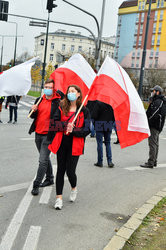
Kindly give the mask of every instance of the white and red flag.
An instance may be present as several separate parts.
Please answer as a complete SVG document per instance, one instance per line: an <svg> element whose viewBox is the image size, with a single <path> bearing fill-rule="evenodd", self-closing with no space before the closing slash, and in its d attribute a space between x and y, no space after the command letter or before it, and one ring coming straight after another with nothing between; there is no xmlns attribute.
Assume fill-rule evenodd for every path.
<svg viewBox="0 0 166 250"><path fill-rule="evenodd" d="M52 79L55 81L55 86L56 90L59 90L65 93L69 85L73 84L77 85L81 88L82 92L84 98L88 92L90 87L96 76L96 74L93 70L89 64L84 58L83 56L79 54L75 54L67 61L53 72L50 77Z"/></svg>
<svg viewBox="0 0 166 250"><path fill-rule="evenodd" d="M19 95L19 96L26 95L29 90L31 87L31 67L35 64L35 60L38 58L33 58L23 63L13 67L3 72L4 73L0 75L0 96L4 96Z"/></svg>
<svg viewBox="0 0 166 250"><path fill-rule="evenodd" d="M98 100L105 103L111 105L114 111L115 120L118 125L117 131L121 147L122 148L133 145L137 143L150 136L150 132L149 128L146 114L141 100L130 78L124 69L116 62L112 59L107 56L96 77L89 91L88 100L93 101Z"/></svg>

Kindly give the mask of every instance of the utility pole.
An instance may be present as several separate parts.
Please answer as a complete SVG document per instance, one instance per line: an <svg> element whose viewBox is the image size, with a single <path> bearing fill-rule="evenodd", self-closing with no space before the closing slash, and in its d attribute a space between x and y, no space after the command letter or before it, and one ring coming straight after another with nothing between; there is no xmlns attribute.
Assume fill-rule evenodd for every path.
<svg viewBox="0 0 166 250"><path fill-rule="evenodd" d="M13 66L15 66L16 61L16 57L17 43L17 38L18 24L15 22L10 22L10 21L7 23L12 23L16 24L16 28L15 41L14 54Z"/></svg>
<svg viewBox="0 0 166 250"><path fill-rule="evenodd" d="M3 68L2 62L3 54L3 46L4 40L4 36L2 36L2 42L1 51L1 55L0 68L0 72L2 72Z"/></svg>
<svg viewBox="0 0 166 250"><path fill-rule="evenodd" d="M148 37L149 25L151 10L151 8L152 0L149 1L149 6L147 18L146 29L145 34L144 45L142 57L142 60L140 72L140 76L139 85L138 92L141 98L142 96L142 92L143 82L145 67L146 55L147 41Z"/></svg>
<svg viewBox="0 0 166 250"><path fill-rule="evenodd" d="M101 16L101 20L98 39L97 54L97 56L96 69L98 73L100 66L100 52L101 42L103 29L104 19L105 8L106 0L103 0L102 11Z"/></svg>

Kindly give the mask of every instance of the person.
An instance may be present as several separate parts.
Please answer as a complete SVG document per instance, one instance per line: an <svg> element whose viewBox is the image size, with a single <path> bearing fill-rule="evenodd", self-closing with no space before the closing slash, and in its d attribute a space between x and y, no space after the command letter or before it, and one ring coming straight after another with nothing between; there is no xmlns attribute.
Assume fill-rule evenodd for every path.
<svg viewBox="0 0 166 250"><path fill-rule="evenodd" d="M1 114L2 108L2 104L4 101L5 97L4 96L0 96L0 123L3 123L1 119Z"/></svg>
<svg viewBox="0 0 166 250"><path fill-rule="evenodd" d="M84 151L84 144L85 138L90 132L90 114L88 109L83 106L75 122L73 121L76 114L82 102L82 93L80 88L76 85L70 85L68 88L64 98L61 103L54 116L55 125L55 129L56 133L53 141L51 145L49 145L49 149L55 154L57 153L57 163L56 186L56 201L54 206L56 210L61 210L63 206L62 193L63 195L64 177L66 171L71 187L70 201L74 202L77 196L77 183L76 168L78 163L79 157Z"/></svg>
<svg viewBox="0 0 166 250"><path fill-rule="evenodd" d="M52 120L55 112L59 105L60 99L61 98L59 94L54 90L54 80L49 79L45 82L44 87L44 94L40 101L39 105L36 105L39 100L39 98L35 99L35 103L32 107L33 112L34 111L30 117L34 119L31 126L29 130L29 134L30 134L35 131L35 143L39 153L39 166L38 168L36 177L33 183L32 195L38 195L39 193L39 187L43 187L48 186L54 184L54 179L51 161L50 160L50 151L48 150L48 146L50 142L54 136L54 132L49 130L49 127ZM46 174L46 178L42 184L43 179Z"/></svg>
<svg viewBox="0 0 166 250"><path fill-rule="evenodd" d="M111 138L112 128L115 121L112 107L109 105L99 101L95 101L95 105L91 114L91 116L94 121L95 128L96 132L97 150L97 155L98 153L97 159L97 163L93 164L97 167L103 167L103 138L104 136L104 141L106 148L106 154L108 166L109 167L111 168L115 166L114 165L112 161L112 157L111 144L110 145Z"/></svg>
<svg viewBox="0 0 166 250"><path fill-rule="evenodd" d="M13 115L13 111L14 113L14 120L13 124L16 124L17 122L17 114L18 104L20 100L21 96L15 95L11 95L13 96L8 96L6 102L5 108L7 109L8 104L9 106L9 119L8 123L12 123Z"/></svg>
<svg viewBox="0 0 166 250"><path fill-rule="evenodd" d="M157 161L159 145L159 135L163 128L165 120L165 111L163 110L165 106L166 100L164 96L162 95L163 89L158 85L157 85L152 89L151 90L153 91L150 99L150 103L148 108L147 111L147 116L151 134L149 138L148 137L149 151L149 157L148 161L141 165L139 166L146 168L152 168L157 166Z"/></svg>

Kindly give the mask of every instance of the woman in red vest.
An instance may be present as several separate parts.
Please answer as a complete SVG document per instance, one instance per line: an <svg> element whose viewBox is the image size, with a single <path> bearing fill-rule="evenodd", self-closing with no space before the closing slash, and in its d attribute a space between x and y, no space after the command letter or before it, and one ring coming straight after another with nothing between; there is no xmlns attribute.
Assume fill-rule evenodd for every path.
<svg viewBox="0 0 166 250"><path fill-rule="evenodd" d="M80 88L76 85L70 85L67 90L66 94L54 116L54 120L53 129L56 133L52 143L48 148L55 154L57 153L57 163L56 188L57 197L56 198L55 209L59 210L62 209L63 203L62 197L64 182L65 171L67 175L71 186L70 201L74 202L76 198L77 194L77 183L76 168L78 161L80 155L83 154L85 137L90 133L90 114L88 109L84 107L81 110L75 122L73 123L74 118L82 102L82 93Z"/></svg>

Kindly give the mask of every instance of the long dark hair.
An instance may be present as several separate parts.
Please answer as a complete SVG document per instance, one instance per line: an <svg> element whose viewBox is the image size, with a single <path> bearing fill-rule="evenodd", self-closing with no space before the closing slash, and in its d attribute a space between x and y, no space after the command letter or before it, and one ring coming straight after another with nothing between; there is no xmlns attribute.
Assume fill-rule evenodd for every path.
<svg viewBox="0 0 166 250"><path fill-rule="evenodd" d="M79 108L81 106L82 100L82 92L79 86L73 84L69 86L68 87L64 98L61 102L62 110L65 115L67 115L69 111L71 104L71 103L68 99L67 97L68 91L70 87L74 87L77 91L79 94L80 92L80 96L77 98L76 103L77 108Z"/></svg>

